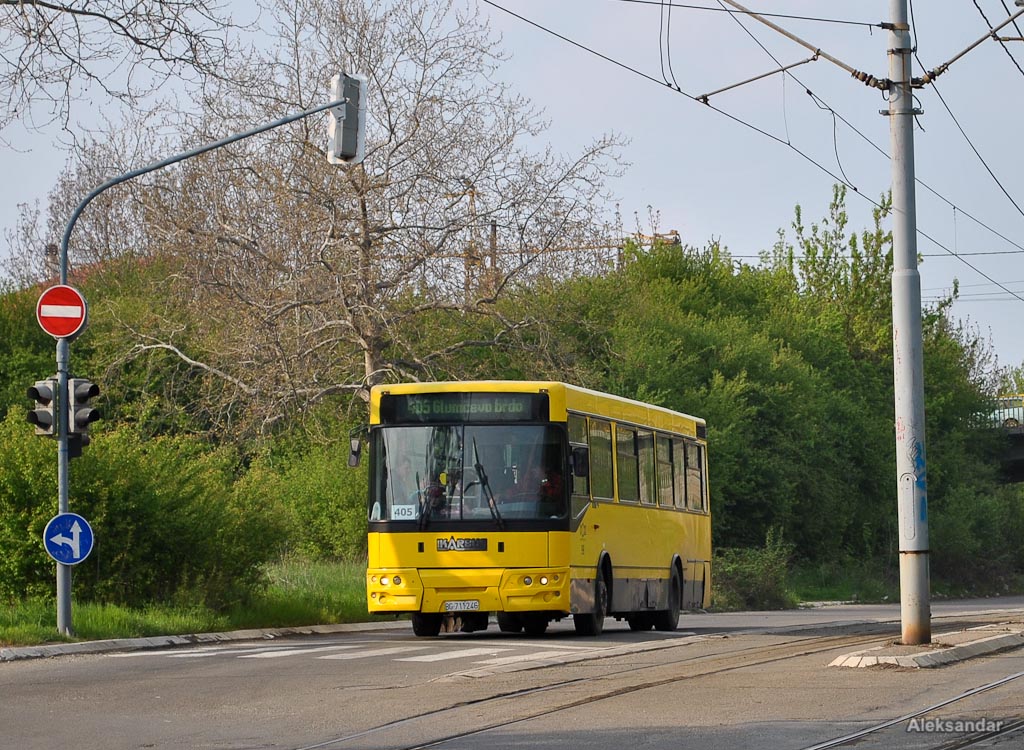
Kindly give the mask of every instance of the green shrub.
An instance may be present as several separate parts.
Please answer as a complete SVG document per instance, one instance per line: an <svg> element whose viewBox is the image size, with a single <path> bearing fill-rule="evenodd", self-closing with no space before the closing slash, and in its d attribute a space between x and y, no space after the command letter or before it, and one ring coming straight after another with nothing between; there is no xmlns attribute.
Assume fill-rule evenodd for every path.
<svg viewBox="0 0 1024 750"><path fill-rule="evenodd" d="M310 446L297 455L289 456L280 468L270 465L270 460L255 462L239 484L239 490L267 506L277 505L287 513L289 520L289 552L309 559L366 560L367 504L368 483L365 460L357 470L347 466L349 443L345 440L335 444Z"/></svg>
<svg viewBox="0 0 1024 750"><path fill-rule="evenodd" d="M786 583L789 563L793 550L793 546L783 542L775 532L768 532L764 548L742 548L720 549L715 552L713 567L713 603L715 608L729 610L762 610L792 608L796 605L795 597L788 591Z"/></svg>
<svg viewBox="0 0 1024 750"><path fill-rule="evenodd" d="M286 529L282 512L232 489L237 461L229 449L213 450L194 438L160 438L142 441L132 429L124 428L96 435L82 457L74 460L70 468L69 509L84 516L94 528L95 544L91 556L74 569L75 596L81 600L138 606L155 601L222 608L245 600L262 582L261 565L280 556ZM0 426L0 600L15 601L27 596L52 596L55 564L46 556L41 539L44 526L57 510L56 447L53 441L36 439L26 425L12 413Z"/></svg>

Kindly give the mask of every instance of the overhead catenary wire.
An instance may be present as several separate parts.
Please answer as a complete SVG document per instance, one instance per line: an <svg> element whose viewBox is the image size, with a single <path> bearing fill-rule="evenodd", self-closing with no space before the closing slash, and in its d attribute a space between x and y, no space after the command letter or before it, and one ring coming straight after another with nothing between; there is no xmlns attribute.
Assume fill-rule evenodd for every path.
<svg viewBox="0 0 1024 750"><path fill-rule="evenodd" d="M757 14L768 18L775 18L864 27L869 29L876 28L884 28L884 24L877 22L868 22L852 20L801 15L764 12L757 11ZM642 5L669 5L675 8L700 11L723 12L734 15L750 15L754 12L731 9L725 9L702 5L667 2L667 0L615 0L618 2Z"/></svg>
<svg viewBox="0 0 1024 750"><path fill-rule="evenodd" d="M621 61L609 56L505 7L492 0L483 0L484 3L552 36L648 81L667 88L695 102L701 103L723 116L739 124L787 147L837 182L850 188L877 208L882 208L879 203L858 190L846 180L836 174L798 147L774 134L742 119L708 102L702 102L695 96L673 86ZM980 276L995 285L1003 288L999 282L963 258L963 254L956 253L918 227L917 233L945 251L947 255L957 259ZM744 8L731 0L726 0L728 4L743 10L755 18L757 14ZM1011 290L1004 290L1023 303L1024 298ZM845 69L850 69L846 65L822 54L825 59L829 59ZM758 19L775 29L775 24ZM799 41L804 46L808 46L807 42ZM788 37L793 36L781 30ZM961 53L957 59L966 53Z"/></svg>
<svg viewBox="0 0 1024 750"><path fill-rule="evenodd" d="M1014 56L1008 47L1005 40L996 35L992 25L984 11L976 0L973 0L973 4L981 15L986 24L990 29L993 38L999 43L1018 71L1024 76L1024 70ZM1020 29L1014 20L1014 25L1020 34ZM1007 8L1008 17L1012 15Z"/></svg>

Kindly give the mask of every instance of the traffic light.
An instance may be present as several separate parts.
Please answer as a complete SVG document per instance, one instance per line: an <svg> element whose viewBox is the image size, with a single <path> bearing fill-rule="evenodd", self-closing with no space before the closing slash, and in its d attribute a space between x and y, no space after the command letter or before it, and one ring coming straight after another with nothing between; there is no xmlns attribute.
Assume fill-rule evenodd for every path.
<svg viewBox="0 0 1024 750"><path fill-rule="evenodd" d="M27 396L36 402L36 407L27 413L27 421L35 426L35 434L53 437L57 437L57 413L56 409L57 403L57 379L48 379L47 380L37 381L27 389Z"/></svg>
<svg viewBox="0 0 1024 750"><path fill-rule="evenodd" d="M365 148L366 79L362 76L343 74L334 75L331 85L331 101L345 100L343 104L329 110L327 159L331 164L358 164L363 161Z"/></svg>
<svg viewBox="0 0 1024 750"><path fill-rule="evenodd" d="M89 441L88 434L89 425L101 418L100 411L89 404L90 400L99 395L100 391L97 385L86 379L73 378L68 380L68 428L69 440L76 439L75 436L80 436L81 446L88 445Z"/></svg>

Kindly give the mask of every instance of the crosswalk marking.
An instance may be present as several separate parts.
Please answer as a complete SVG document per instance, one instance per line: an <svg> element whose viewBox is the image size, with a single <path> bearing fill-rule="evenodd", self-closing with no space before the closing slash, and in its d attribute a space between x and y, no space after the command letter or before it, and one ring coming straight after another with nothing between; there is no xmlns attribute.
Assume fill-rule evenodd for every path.
<svg viewBox="0 0 1024 750"><path fill-rule="evenodd" d="M504 651L512 650L507 648L475 648L471 649L465 649L411 657L395 659L395 661L412 662L434 662L475 656L492 655Z"/></svg>
<svg viewBox="0 0 1024 750"><path fill-rule="evenodd" d="M570 656L574 656L579 655L580 651L540 651L527 654L500 657L479 661L473 661L474 664L493 666L510 664L522 662L555 660Z"/></svg>
<svg viewBox="0 0 1024 750"><path fill-rule="evenodd" d="M427 646L399 646L385 648L373 649L352 653L348 653L334 654L316 657L317 659L330 660L348 660L390 655L427 649Z"/></svg>
<svg viewBox="0 0 1024 750"><path fill-rule="evenodd" d="M221 655L237 656L243 654L281 650L288 648L284 646L275 646L271 647L263 646L262 647L245 649L229 649L213 647L207 650L180 651L178 652L164 654L169 658L198 658Z"/></svg>
<svg viewBox="0 0 1024 750"><path fill-rule="evenodd" d="M358 648L364 644L354 644L352 645L338 645L309 648L285 648L280 650L268 651L240 656L239 658L258 659L275 658L309 654L335 650L336 651Z"/></svg>

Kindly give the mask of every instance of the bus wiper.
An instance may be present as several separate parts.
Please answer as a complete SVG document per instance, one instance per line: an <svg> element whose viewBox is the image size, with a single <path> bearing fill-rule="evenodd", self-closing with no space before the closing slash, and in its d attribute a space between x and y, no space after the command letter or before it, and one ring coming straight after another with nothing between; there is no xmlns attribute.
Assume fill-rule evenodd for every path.
<svg viewBox="0 0 1024 750"><path fill-rule="evenodd" d="M484 468L479 458L475 436L473 440L475 462L474 467L480 482L481 489L487 501L488 507L493 518L497 523L499 530L504 530L504 521L499 511Z"/></svg>

